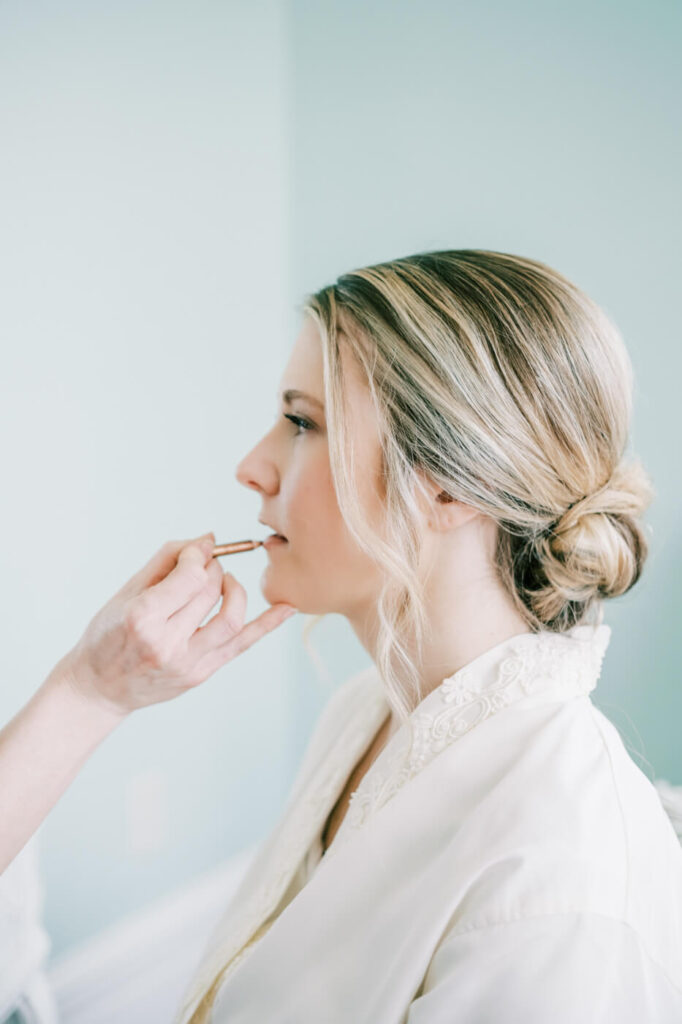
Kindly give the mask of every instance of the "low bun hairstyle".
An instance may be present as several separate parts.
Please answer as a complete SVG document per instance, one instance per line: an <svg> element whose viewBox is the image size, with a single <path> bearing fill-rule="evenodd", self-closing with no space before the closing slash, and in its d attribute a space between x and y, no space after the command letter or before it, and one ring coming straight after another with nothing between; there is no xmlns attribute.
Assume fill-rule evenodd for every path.
<svg viewBox="0 0 682 1024"><path fill-rule="evenodd" d="M639 579L648 548L644 527L640 518L652 495L649 480L638 462L619 464L609 479L601 488L571 504L556 522L534 538L525 538L502 531L498 540L498 560L524 605L541 626L562 632L587 618L588 611L599 599L617 597L627 592Z"/></svg>
<svg viewBox="0 0 682 1024"><path fill-rule="evenodd" d="M541 262L511 254L481 250L452 250L422 253L351 271L307 298L302 310L314 320L322 336L326 413L332 473L342 514L360 546L383 568L385 583L378 605L379 629L377 664L396 716L404 721L422 697L418 675L401 637L412 635L419 651L428 625L417 567L419 562L416 495L420 471L442 488L441 500L457 499L493 518L499 524L495 569L530 629L561 632L583 622L601 622L601 600L625 594L640 577L649 546L641 517L655 493L638 459L625 456L632 406L633 370L620 333L598 305L561 274ZM385 531L378 537L362 515L353 481L353 456L345 406L339 345L349 346L366 379L380 427Z"/></svg>

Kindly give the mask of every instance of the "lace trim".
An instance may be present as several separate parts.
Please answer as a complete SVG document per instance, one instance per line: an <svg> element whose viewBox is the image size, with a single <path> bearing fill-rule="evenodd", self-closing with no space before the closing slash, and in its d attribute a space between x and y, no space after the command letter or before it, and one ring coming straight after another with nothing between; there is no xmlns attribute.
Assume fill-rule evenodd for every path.
<svg viewBox="0 0 682 1024"><path fill-rule="evenodd" d="M559 634L539 633L518 638L509 648L510 652L495 666L493 683L480 690L481 669L474 661L443 681L433 694L437 701L435 712L416 710L396 738L396 749L382 770L369 771L351 796L348 811L340 830L325 856L330 857L338 847L342 832L356 831L432 760L452 743L503 708L528 695L556 690L558 696L586 695L597 685L606 645Z"/></svg>

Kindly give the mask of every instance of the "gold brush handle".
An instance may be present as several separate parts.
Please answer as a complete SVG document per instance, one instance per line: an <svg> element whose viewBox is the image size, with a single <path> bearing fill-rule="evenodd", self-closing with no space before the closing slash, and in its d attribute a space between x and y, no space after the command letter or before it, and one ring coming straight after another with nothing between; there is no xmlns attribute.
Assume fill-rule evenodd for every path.
<svg viewBox="0 0 682 1024"><path fill-rule="evenodd" d="M263 541L257 540L245 540L228 543L215 545L213 549L212 557L222 556L255 549L263 544Z"/></svg>

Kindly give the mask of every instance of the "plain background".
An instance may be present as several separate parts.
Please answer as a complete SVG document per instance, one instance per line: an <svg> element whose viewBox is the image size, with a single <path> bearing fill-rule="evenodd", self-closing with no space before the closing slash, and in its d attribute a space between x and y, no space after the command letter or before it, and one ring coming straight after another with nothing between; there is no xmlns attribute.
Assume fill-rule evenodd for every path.
<svg viewBox="0 0 682 1024"><path fill-rule="evenodd" d="M604 606L613 634L594 701L616 723L645 774L682 784L682 696L678 673L681 557L678 381L681 368L678 318L681 155L679 129L681 9L668 2L461 3L430 0L179 2L18 3L0 2L0 189L2 509L2 676L0 721L11 719L108 598L169 538L190 538L213 528L219 541L262 535L259 497L235 482L236 463L273 422L277 384L296 335L303 296L351 268L431 248L488 248L536 257L558 268L599 302L620 327L634 363L636 386L630 449L644 461L658 493L650 512L651 551L642 580L627 596ZM302 643L303 617L298 615L190 694L134 714L94 753L38 833L46 888L45 919L56 954L262 838L275 823L329 688L368 662L344 620L331 615L312 634L330 674L321 680ZM267 556L261 550L222 560L248 589L250 619L266 607L258 582Z"/></svg>

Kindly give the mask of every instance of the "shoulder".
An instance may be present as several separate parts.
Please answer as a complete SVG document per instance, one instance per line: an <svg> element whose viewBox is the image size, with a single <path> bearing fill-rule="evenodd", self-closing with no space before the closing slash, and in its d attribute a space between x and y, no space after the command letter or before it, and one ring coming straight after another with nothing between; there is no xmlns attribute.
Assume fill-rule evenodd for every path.
<svg viewBox="0 0 682 1024"><path fill-rule="evenodd" d="M323 706L314 724L309 740L308 749L318 743L322 742L332 733L338 732L353 715L363 712L367 705L383 691L376 667L372 665L353 674L334 689Z"/></svg>
<svg viewBox="0 0 682 1024"><path fill-rule="evenodd" d="M312 731L308 749L312 749L326 743L330 737L343 729L354 716L364 714L370 702L381 698L382 688L376 667L372 665L352 675L341 683L333 692L322 709Z"/></svg>
<svg viewBox="0 0 682 1024"><path fill-rule="evenodd" d="M462 808L449 839L458 864L470 864L465 897L451 923L475 930L509 921L572 914L611 920L631 929L656 962L671 964L673 953L669 938L682 930L682 851L654 787L629 756L616 730L587 697L561 704L507 708L454 747L450 759L442 759L441 785L447 790L452 805ZM462 781L466 764L474 771L471 786Z"/></svg>
<svg viewBox="0 0 682 1024"><path fill-rule="evenodd" d="M502 1019L521 1019L528 1024L570 1024L581 1019L596 1024L609 1024L613 1021L646 1021L650 1024L669 1024L682 1019L682 976L674 947L668 949L668 964L651 954L636 931L623 922L597 914L582 912L564 912L501 921L477 928L454 928L435 950L416 999L412 1002L406 1024L451 1018L452 1008L456 1006L458 1018L491 1024Z"/></svg>
<svg viewBox="0 0 682 1024"><path fill-rule="evenodd" d="M336 718L341 714L348 715L353 714L356 710L365 708L368 702L384 692L376 666L371 665L348 677L333 693L324 708L319 720L320 725Z"/></svg>
<svg viewBox="0 0 682 1024"><path fill-rule="evenodd" d="M304 782L317 769L327 756L334 738L347 728L355 716L364 717L370 705L378 700L382 700L382 685L375 666L372 665L350 676L335 689L324 705L314 725L291 789L289 803L294 800Z"/></svg>

